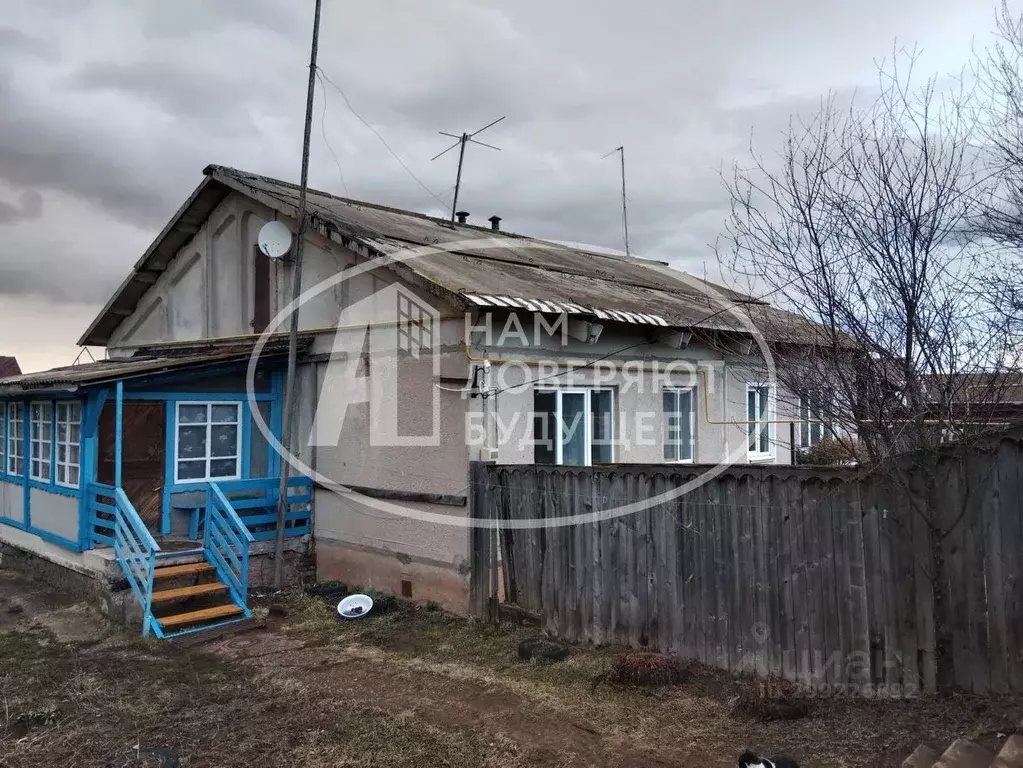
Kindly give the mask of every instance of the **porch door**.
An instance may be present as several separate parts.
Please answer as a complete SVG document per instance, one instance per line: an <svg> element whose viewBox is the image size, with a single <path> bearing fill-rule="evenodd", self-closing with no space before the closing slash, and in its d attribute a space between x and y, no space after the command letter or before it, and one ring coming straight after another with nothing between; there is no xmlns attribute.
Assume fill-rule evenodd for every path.
<svg viewBox="0 0 1023 768"><path fill-rule="evenodd" d="M123 406L122 461L122 485L126 494L149 529L158 533L160 528L165 467L165 403L156 401L125 401ZM110 485L114 483L116 404L109 401L104 404L99 426L99 446L98 481Z"/></svg>

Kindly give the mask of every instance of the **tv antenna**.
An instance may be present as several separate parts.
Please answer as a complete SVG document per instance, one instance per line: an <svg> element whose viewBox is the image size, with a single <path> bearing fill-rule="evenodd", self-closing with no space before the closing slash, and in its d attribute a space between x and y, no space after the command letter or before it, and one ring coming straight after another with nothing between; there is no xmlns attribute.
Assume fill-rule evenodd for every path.
<svg viewBox="0 0 1023 768"><path fill-rule="evenodd" d="M622 194L623 225L625 249L627 257L631 257L629 242L627 211L626 182L625 171L624 146L622 145L606 154L602 159L605 159L616 152L620 154L621 164Z"/></svg>
<svg viewBox="0 0 1023 768"><path fill-rule="evenodd" d="M500 148L477 140L474 137L500 122L507 116L503 116L472 133L463 133L459 136L441 131L440 135L456 139L456 142L440 153L433 157L431 161L439 158L456 147L460 147L455 187L450 219L450 225L454 227L466 144L470 142L492 149L500 151Z"/></svg>

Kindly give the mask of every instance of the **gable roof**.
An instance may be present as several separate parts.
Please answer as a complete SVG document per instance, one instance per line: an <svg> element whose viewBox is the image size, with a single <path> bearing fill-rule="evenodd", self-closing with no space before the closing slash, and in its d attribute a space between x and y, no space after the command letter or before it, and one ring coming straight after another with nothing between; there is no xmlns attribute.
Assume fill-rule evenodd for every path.
<svg viewBox="0 0 1023 768"><path fill-rule="evenodd" d="M514 307L558 313L565 311L604 319L664 326L749 333L745 325L721 307L731 303L772 326L793 330L807 325L807 321L751 297L673 269L664 263L589 250L484 227L457 224L453 229L447 220L336 196L319 190L308 190L307 209L317 229L344 245L358 247L373 256L397 256L422 246L437 246L451 249L386 264L387 268L442 297L456 308ZM233 191L257 200L283 216L297 218L299 187L290 183L213 164L204 170L206 177L162 231L78 343L86 345L104 345L121 320L132 311L159 274L202 225L214 208Z"/></svg>
<svg viewBox="0 0 1023 768"><path fill-rule="evenodd" d="M0 379L21 374L21 369L15 357L9 356L0 356Z"/></svg>

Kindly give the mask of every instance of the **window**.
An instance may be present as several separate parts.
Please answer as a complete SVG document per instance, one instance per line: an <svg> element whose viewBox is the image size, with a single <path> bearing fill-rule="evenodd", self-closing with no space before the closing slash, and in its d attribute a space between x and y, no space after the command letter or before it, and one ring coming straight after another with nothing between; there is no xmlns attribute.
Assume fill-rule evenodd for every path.
<svg viewBox="0 0 1023 768"><path fill-rule="evenodd" d="M7 408L8 421L7 434L7 471L9 475L24 476L24 424L23 420L24 412L22 403L10 403Z"/></svg>
<svg viewBox="0 0 1023 768"><path fill-rule="evenodd" d="M80 453L81 407L79 403L60 403L56 404L56 484L71 488L78 488L80 479Z"/></svg>
<svg viewBox="0 0 1023 768"><path fill-rule="evenodd" d="M771 418L771 388L767 386L747 386L748 458L752 460L773 458L774 450L773 426L770 422Z"/></svg>
<svg viewBox="0 0 1023 768"><path fill-rule="evenodd" d="M7 470L6 458L7 438L6 426L7 416L7 406L0 403L0 475L3 475Z"/></svg>
<svg viewBox="0 0 1023 768"><path fill-rule="evenodd" d="M409 354L415 359L419 359L421 349L432 349L432 317L421 307L399 292L397 298L397 343L398 349Z"/></svg>
<svg viewBox="0 0 1023 768"><path fill-rule="evenodd" d="M49 403L31 403L30 408L31 450L30 473L31 479L47 483L51 483L51 472L53 417L53 405Z"/></svg>
<svg viewBox="0 0 1023 768"><path fill-rule="evenodd" d="M240 478L241 431L240 427L241 403L212 403L178 403L176 409L175 460L175 482L185 482Z"/></svg>
<svg viewBox="0 0 1023 768"><path fill-rule="evenodd" d="M825 415L828 411L828 405L832 397L831 392L816 392L800 396L799 407L799 447L806 449L812 448L819 443L821 439L832 434L832 428Z"/></svg>
<svg viewBox="0 0 1023 768"><path fill-rule="evenodd" d="M614 461L614 393L612 389L536 389L534 393L534 461L538 464L555 464L586 466Z"/></svg>
<svg viewBox="0 0 1023 768"><path fill-rule="evenodd" d="M670 462L690 462L694 460L694 438L695 430L694 391L691 387L679 389L664 389L662 394L664 415L664 460Z"/></svg>

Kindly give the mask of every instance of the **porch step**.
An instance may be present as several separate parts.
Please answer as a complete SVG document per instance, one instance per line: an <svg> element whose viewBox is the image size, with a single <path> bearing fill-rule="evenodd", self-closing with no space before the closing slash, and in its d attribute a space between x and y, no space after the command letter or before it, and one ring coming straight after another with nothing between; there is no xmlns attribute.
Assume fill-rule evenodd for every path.
<svg viewBox="0 0 1023 768"><path fill-rule="evenodd" d="M1017 734L1012 736L1007 740L991 765L991 768L1019 768L1023 767L1023 734Z"/></svg>
<svg viewBox="0 0 1023 768"><path fill-rule="evenodd" d="M153 574L154 579L181 576L201 573L213 570L213 565L208 562L204 562L189 563L181 565L158 567L154 569Z"/></svg>
<svg viewBox="0 0 1023 768"><path fill-rule="evenodd" d="M162 628L172 628L235 616L245 613L242 607L232 603L189 612L167 616L156 619Z"/></svg>
<svg viewBox="0 0 1023 768"><path fill-rule="evenodd" d="M961 738L953 742L951 746L944 752L933 768L988 768L994 756L989 750L967 739Z"/></svg>
<svg viewBox="0 0 1023 768"><path fill-rule="evenodd" d="M152 602L155 603L210 594L227 590L227 586L219 581L184 587L155 591L152 594Z"/></svg>

